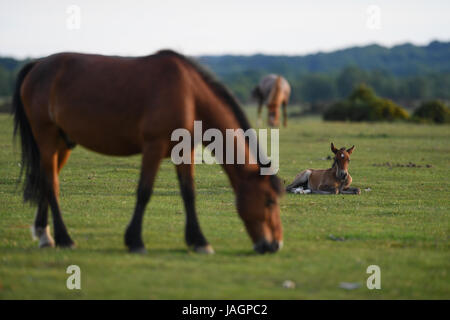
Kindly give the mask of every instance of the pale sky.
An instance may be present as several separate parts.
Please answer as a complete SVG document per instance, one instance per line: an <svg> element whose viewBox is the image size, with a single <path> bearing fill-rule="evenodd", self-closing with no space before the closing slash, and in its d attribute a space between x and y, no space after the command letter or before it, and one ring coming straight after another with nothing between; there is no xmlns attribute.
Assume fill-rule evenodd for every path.
<svg viewBox="0 0 450 320"><path fill-rule="evenodd" d="M171 48L189 55L214 54L252 54L256 53L277 54L305 54L344 48L350 46L376 43L389 46L407 42L422 45L432 40L450 41L450 1L428 0L421 1L413 0L371 0L339 0L329 1L311 0L307 1L297 0L221 0L188 0L150 1L128 0L121 1L57 0L0 0L0 56L37 57L63 51L70 51L135 56L149 54L163 48ZM79 17L69 9L72 4L81 10Z"/></svg>

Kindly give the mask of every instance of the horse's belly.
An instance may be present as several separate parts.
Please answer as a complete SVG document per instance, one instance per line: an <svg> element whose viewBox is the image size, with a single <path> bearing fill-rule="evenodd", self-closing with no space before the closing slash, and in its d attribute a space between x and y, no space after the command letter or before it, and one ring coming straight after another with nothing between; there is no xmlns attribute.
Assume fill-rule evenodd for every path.
<svg viewBox="0 0 450 320"><path fill-rule="evenodd" d="M125 120L121 123L120 119L124 119L119 116L112 120L104 119L93 117L86 118L78 116L83 113L72 114L68 113L62 117L60 116L56 122L66 136L69 141L80 145L97 152L108 155L129 155L136 154L141 152L141 143L137 126L137 121L130 125Z"/></svg>
<svg viewBox="0 0 450 320"><path fill-rule="evenodd" d="M141 146L130 140L123 137L107 137L109 138L102 137L101 141L92 137L78 137L78 136L73 139L69 137L70 140L84 147L93 151L107 155L125 156L130 155L137 154L141 152Z"/></svg>

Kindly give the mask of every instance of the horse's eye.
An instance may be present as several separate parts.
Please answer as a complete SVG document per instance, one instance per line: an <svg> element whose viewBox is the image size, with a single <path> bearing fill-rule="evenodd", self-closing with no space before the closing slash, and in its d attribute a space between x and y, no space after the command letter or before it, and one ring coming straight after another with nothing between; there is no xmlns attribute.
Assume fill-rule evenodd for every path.
<svg viewBox="0 0 450 320"><path fill-rule="evenodd" d="M270 198L267 198L266 201L265 205L267 206L265 207L269 207L276 203L274 199Z"/></svg>

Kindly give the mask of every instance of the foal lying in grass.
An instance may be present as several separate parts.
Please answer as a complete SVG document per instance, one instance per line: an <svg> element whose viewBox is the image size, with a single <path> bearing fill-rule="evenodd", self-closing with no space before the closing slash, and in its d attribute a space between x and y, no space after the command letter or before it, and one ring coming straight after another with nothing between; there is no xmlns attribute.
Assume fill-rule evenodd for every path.
<svg viewBox="0 0 450 320"><path fill-rule="evenodd" d="M326 170L322 170L308 169L303 171L297 175L292 183L286 187L286 192L299 193L334 194L360 194L361 192L359 188L349 188L352 182L352 178L348 172L348 165L350 160L350 156L354 150L354 146L348 149L344 148L344 147L338 150L331 142L331 150L335 155L333 164L331 168Z"/></svg>

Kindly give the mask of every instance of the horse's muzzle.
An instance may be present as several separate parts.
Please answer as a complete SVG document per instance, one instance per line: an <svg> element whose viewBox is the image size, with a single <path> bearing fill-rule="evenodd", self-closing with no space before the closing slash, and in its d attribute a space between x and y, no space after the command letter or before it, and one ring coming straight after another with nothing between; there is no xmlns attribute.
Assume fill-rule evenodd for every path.
<svg viewBox="0 0 450 320"><path fill-rule="evenodd" d="M259 253L263 254L267 252L272 253L276 252L281 249L283 245L283 241L275 241L275 240L270 243L267 240L263 239L259 241L254 245L254 250Z"/></svg>
<svg viewBox="0 0 450 320"><path fill-rule="evenodd" d="M348 174L346 171L340 171L338 175L338 178L341 180L345 180L347 178Z"/></svg>

